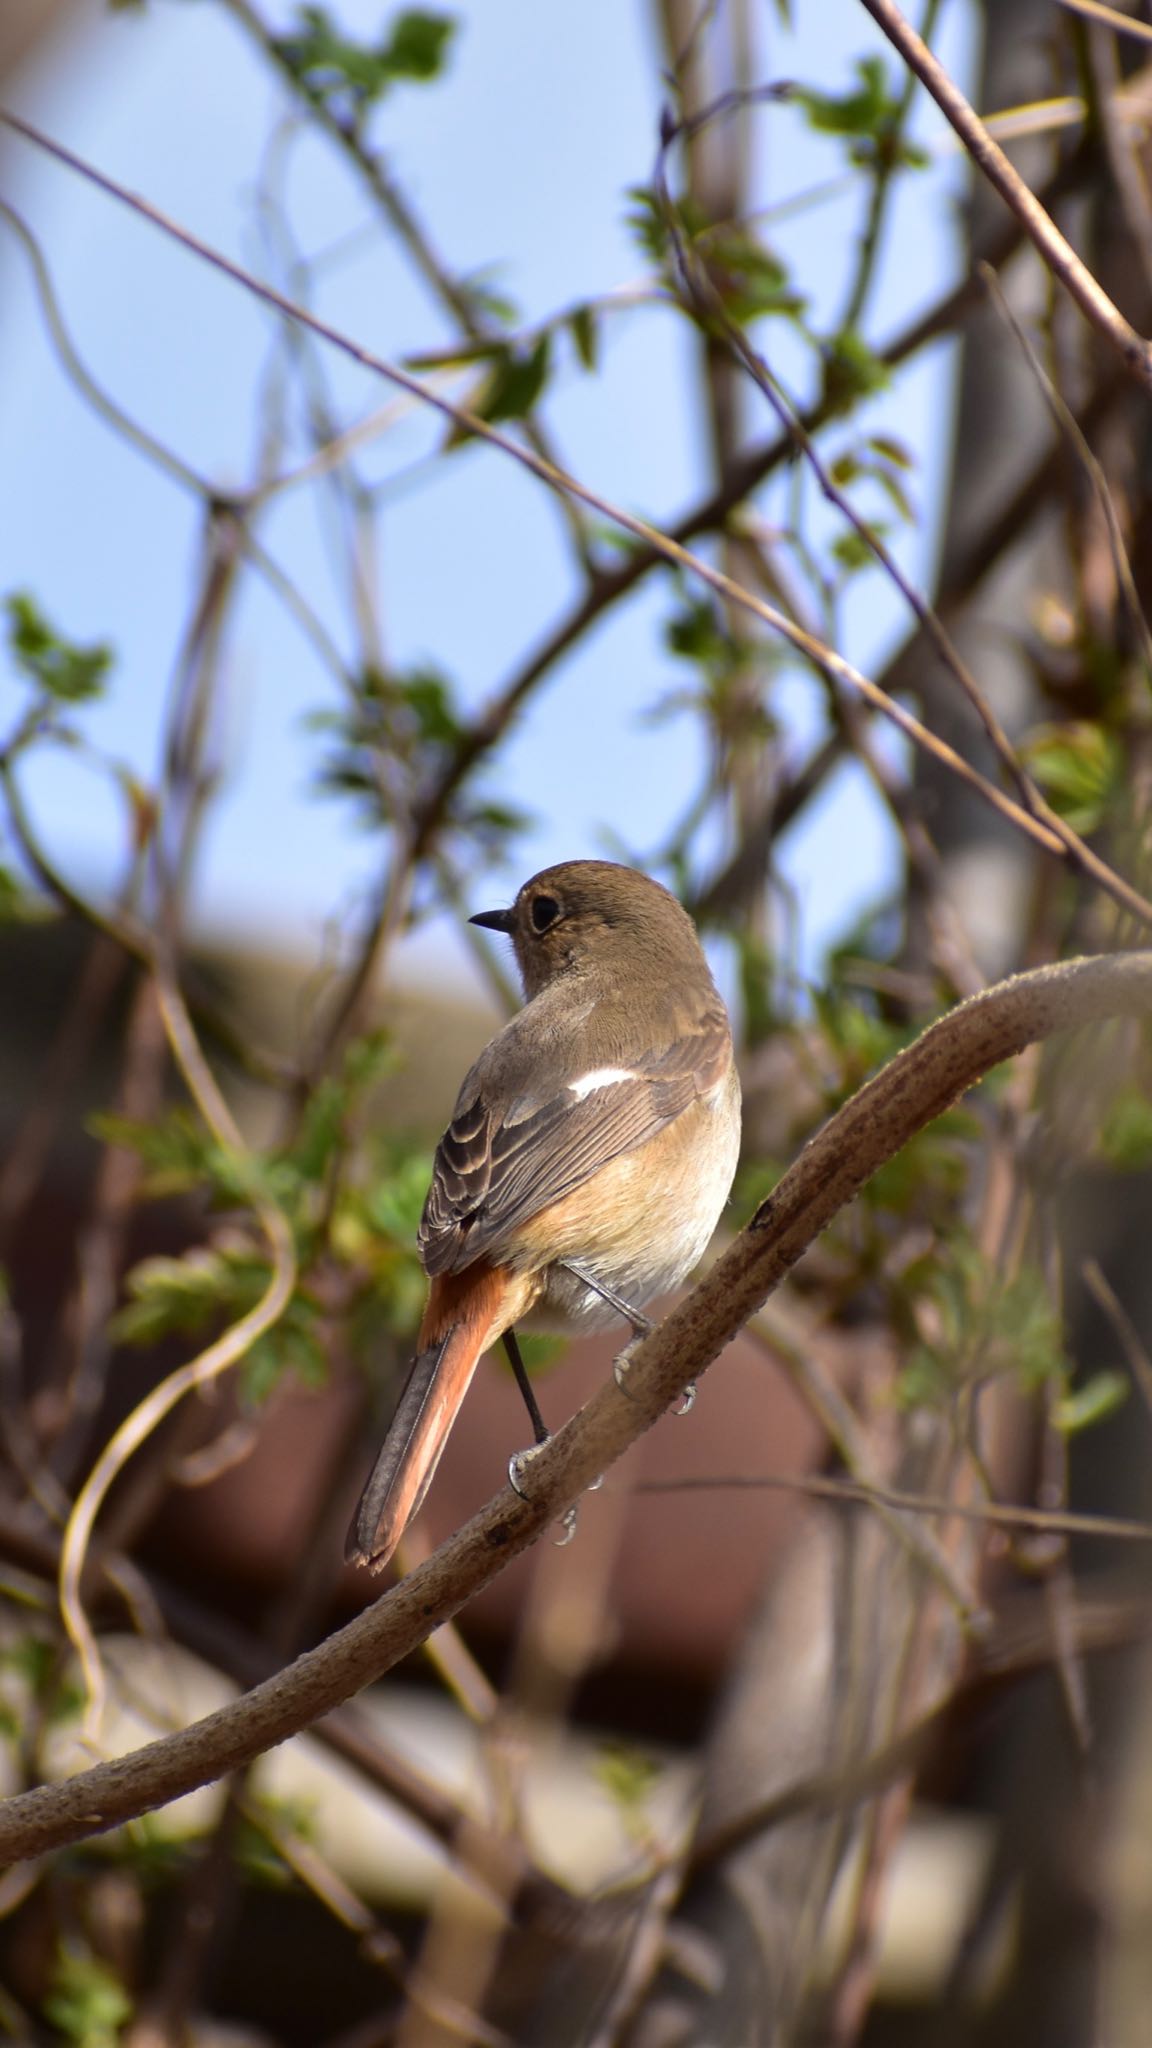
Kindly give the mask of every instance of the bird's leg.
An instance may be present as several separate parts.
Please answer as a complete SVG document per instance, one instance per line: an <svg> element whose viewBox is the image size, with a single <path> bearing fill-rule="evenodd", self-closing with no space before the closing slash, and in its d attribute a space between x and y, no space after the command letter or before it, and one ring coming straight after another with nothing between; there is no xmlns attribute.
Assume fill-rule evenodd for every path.
<svg viewBox="0 0 1152 2048"><path fill-rule="evenodd" d="M534 1446L514 1454L508 1464L509 1483L521 1499L528 1499L521 1481L524 1468L551 1434L544 1422L514 1331L510 1329L503 1334L503 1344L531 1419L535 1438ZM561 1534L557 1541L559 1547L565 1547L573 1538L576 1532L577 1510L573 1504L560 1519ZM590 1490L595 1490L602 1482L598 1479Z"/></svg>
<svg viewBox="0 0 1152 2048"><path fill-rule="evenodd" d="M513 1454L508 1463L508 1479L513 1489L523 1500L528 1498L522 1483L523 1469L550 1435L539 1408L514 1330L509 1328L503 1335L503 1344L532 1423L535 1441L534 1446ZM575 1534L576 1508L571 1506L562 1518L561 1544L567 1544Z"/></svg>
<svg viewBox="0 0 1152 2048"><path fill-rule="evenodd" d="M625 1379L632 1355L639 1343L650 1334L655 1326L643 1313L630 1305L580 1265L572 1261L560 1261L564 1267L617 1312L630 1326L633 1334L629 1342L613 1361L613 1373L618 1389L628 1397ZM690 1411L696 1399L695 1383L691 1381L684 1389L677 1415L685 1415Z"/></svg>
<svg viewBox="0 0 1152 2048"><path fill-rule="evenodd" d="M633 1332L633 1342L637 1342L651 1333L654 1325L642 1312L631 1306L577 1262L565 1260L555 1262L576 1278L615 1310L630 1326Z"/></svg>
<svg viewBox="0 0 1152 2048"><path fill-rule="evenodd" d="M528 1498L520 1482L523 1467L551 1434L544 1422L513 1328L504 1332L502 1342L532 1423L535 1441L534 1446L513 1454L508 1463L509 1484L521 1498Z"/></svg>
<svg viewBox="0 0 1152 2048"><path fill-rule="evenodd" d="M504 1331L502 1342L532 1424L536 1447L548 1440L550 1433L543 1419L519 1346L514 1329Z"/></svg>

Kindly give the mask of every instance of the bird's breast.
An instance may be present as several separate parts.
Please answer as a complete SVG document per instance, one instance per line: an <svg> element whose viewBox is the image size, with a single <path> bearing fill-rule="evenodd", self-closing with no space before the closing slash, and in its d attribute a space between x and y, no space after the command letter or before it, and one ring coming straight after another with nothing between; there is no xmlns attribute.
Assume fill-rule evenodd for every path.
<svg viewBox="0 0 1152 2048"><path fill-rule="evenodd" d="M619 1324L618 1313L562 1263L570 1259L618 1298L637 1310L674 1289L697 1264L711 1238L731 1188L739 1152L739 1088L734 1068L710 1095L702 1097L645 1144L613 1160L588 1181L523 1225L508 1262L516 1267L542 1269L543 1288L523 1326L541 1329L587 1331Z"/></svg>

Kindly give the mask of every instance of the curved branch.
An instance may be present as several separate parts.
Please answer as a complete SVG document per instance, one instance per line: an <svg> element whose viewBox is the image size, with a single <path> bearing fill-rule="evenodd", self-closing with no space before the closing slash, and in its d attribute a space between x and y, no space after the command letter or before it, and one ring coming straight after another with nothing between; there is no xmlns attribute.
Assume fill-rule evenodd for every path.
<svg viewBox="0 0 1152 2048"><path fill-rule="evenodd" d="M110 1828L248 1764L260 1753L296 1734L396 1664L490 1581L678 1399L686 1379L699 1377L825 1227L883 1163L1001 1061L1054 1033L1121 1016L1152 1017L1152 952L1082 959L1026 973L990 988L950 1012L895 1058L821 1129L707 1276L639 1348L630 1364L627 1398L611 1379L537 1454L531 1465L532 1499L503 1490L410 1576L327 1641L248 1694L185 1729L56 1785L19 1794L0 1806L0 1862L19 1861Z"/></svg>

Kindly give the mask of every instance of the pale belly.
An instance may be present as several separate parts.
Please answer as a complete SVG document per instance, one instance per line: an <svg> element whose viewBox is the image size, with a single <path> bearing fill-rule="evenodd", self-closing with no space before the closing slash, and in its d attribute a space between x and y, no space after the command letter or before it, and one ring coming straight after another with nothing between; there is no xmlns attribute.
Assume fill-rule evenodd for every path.
<svg viewBox="0 0 1152 2048"><path fill-rule="evenodd" d="M563 1253L619 1299L638 1311L678 1286L697 1264L710 1241L729 1194L739 1153L739 1087L734 1073L714 1098L703 1098L668 1129L677 1139L660 1160L660 1188L646 1146L617 1160L564 1204ZM544 1287L530 1311L519 1319L522 1328L577 1333L619 1326L620 1314L578 1276L555 1261L544 1270Z"/></svg>

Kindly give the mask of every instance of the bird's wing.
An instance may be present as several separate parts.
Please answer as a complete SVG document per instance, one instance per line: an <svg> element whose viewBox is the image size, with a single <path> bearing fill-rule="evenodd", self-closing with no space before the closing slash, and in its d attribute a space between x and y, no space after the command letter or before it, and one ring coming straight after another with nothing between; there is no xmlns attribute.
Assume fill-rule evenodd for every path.
<svg viewBox="0 0 1152 2048"><path fill-rule="evenodd" d="M493 1041L466 1079L452 1120L439 1145L418 1238L419 1252L428 1275L460 1271L485 1256L498 1260L519 1226L591 1178L610 1161L644 1143L722 1080L730 1057L730 1035L724 1006L714 992L679 1019L671 1039L654 1048L622 1050L621 1043L636 1037L634 1025L618 1037L603 1033L614 1048L601 1067L580 1067L552 1040L542 1058L538 1044L519 1027L525 1011Z"/></svg>

